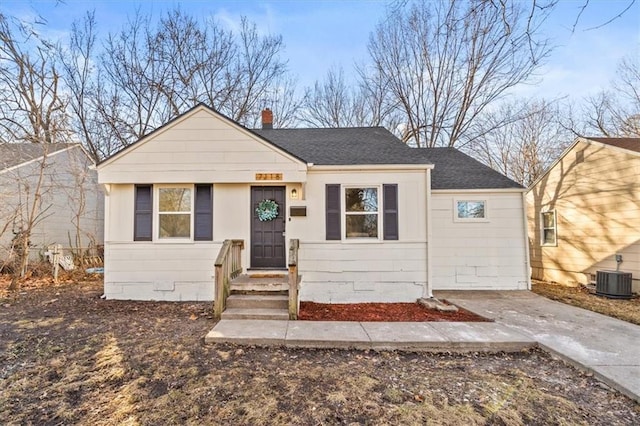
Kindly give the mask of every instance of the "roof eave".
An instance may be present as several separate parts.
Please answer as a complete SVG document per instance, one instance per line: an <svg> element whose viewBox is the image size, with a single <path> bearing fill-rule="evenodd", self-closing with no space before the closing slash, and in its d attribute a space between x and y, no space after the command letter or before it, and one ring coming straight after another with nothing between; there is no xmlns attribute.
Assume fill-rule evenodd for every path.
<svg viewBox="0 0 640 426"><path fill-rule="evenodd" d="M323 165L313 164L309 163L309 171L333 171L346 170L351 171L372 170L376 171L393 170L430 170L434 168L434 164L361 164L339 165Z"/></svg>

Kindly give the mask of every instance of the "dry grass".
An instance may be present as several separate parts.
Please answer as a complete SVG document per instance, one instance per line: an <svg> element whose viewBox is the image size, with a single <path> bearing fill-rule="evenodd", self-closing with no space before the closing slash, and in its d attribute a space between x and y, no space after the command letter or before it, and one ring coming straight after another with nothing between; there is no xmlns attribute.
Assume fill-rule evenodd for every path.
<svg viewBox="0 0 640 426"><path fill-rule="evenodd" d="M532 281L532 290L536 293L551 299L616 318L638 325L640 325L640 297L636 297L629 300L611 299L595 295L583 286L575 287L571 287L539 281Z"/></svg>
<svg viewBox="0 0 640 426"><path fill-rule="evenodd" d="M101 286L89 283L37 289L0 302L0 424L175 425L230 424L236 425L389 424L476 425L536 425L559 424L620 425L640 423L640 406L587 376L536 350L513 354L436 354L335 350L300 350L203 344L203 337L214 324L210 316L210 303L117 302L100 300Z"/></svg>

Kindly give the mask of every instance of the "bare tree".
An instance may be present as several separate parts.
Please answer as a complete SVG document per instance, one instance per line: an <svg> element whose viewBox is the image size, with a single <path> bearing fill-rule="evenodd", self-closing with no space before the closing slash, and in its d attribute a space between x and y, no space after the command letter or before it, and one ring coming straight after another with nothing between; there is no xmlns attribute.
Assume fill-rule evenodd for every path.
<svg viewBox="0 0 640 426"><path fill-rule="evenodd" d="M13 260L13 278L8 290L18 290L20 286L20 279L26 275L30 256L32 235L38 224L48 216L50 205L43 203L43 197L48 190L46 183L50 169L50 165L48 161L49 144L42 144L42 155L36 162L17 169L11 173L12 182L7 182L14 190L11 207L11 228L14 236L11 241L9 251Z"/></svg>
<svg viewBox="0 0 640 426"><path fill-rule="evenodd" d="M94 58L97 38L96 29L96 21L94 12L87 12L83 19L72 23L68 45L58 45L58 53L61 66L61 76L66 88L68 112L70 125L76 138L84 145L95 161L98 161L111 151L109 144L110 138L106 133L97 114L96 91L96 76L97 72Z"/></svg>
<svg viewBox="0 0 640 426"><path fill-rule="evenodd" d="M326 75L324 81L320 82L317 81L312 89L307 89L304 99L304 110L300 120L314 127L341 127L354 126L362 124L357 122L356 115L358 104L361 100L359 93L349 87L344 78L344 72L342 68L330 68Z"/></svg>
<svg viewBox="0 0 640 426"><path fill-rule="evenodd" d="M535 8L525 11L521 2L512 1L491 2L476 0L465 2L457 0L439 0L431 2L412 4L392 9L372 34L368 46L373 68L379 72L380 85L387 89L402 113L403 122L402 140L418 146L462 146L490 130L473 125L480 115L484 113L511 88L529 79L550 52L548 41L539 36L539 25L546 17L548 9Z"/></svg>
<svg viewBox="0 0 640 426"><path fill-rule="evenodd" d="M264 106L269 106L278 111L277 119L283 123L290 123L300 103L294 99L295 81L287 76L286 63L279 58L283 47L281 36L260 36L255 25L243 17L237 34L226 30L214 21L201 22L176 8L169 12L154 26L150 17L138 12L120 32L109 35L97 60L98 66L91 83L83 79L86 74L70 68L68 74L73 87L77 89L88 88L93 101L82 104L78 98L72 105L83 107L86 111L75 114L86 123L87 107L97 112L98 117L92 121L92 134L100 136L100 142L90 149L95 158L100 159L129 144L202 101L242 124L253 124ZM83 64L93 45L93 17L89 15L81 31L76 31L78 41L67 56L71 65L79 60Z"/></svg>
<svg viewBox="0 0 640 426"><path fill-rule="evenodd" d="M594 132L609 137L640 137L640 58L636 55L632 55L623 59L618 66L616 77L613 81L609 90L602 91L596 95L587 99L585 113L585 119L590 133Z"/></svg>
<svg viewBox="0 0 640 426"><path fill-rule="evenodd" d="M359 81L355 86L346 82L343 68L330 68L323 81L315 83L313 88L307 88L303 102L304 107L299 117L300 121L315 127L334 127L377 126L384 125L393 129L397 126L397 113L397 109L389 99L387 88L383 81L370 72L364 65L356 69Z"/></svg>
<svg viewBox="0 0 640 426"><path fill-rule="evenodd" d="M565 128L559 120L563 115L558 101L532 100L520 100L504 104L486 118L491 122L484 124L493 130L477 139L467 148L476 158L526 187L532 184L560 155L570 144L574 136L572 132Z"/></svg>
<svg viewBox="0 0 640 426"><path fill-rule="evenodd" d="M54 60L54 47L39 38L36 32L24 22L12 21L4 15L0 15L0 140L11 142L51 143L65 141L68 135L67 117L65 113L65 105L60 95L59 76Z"/></svg>

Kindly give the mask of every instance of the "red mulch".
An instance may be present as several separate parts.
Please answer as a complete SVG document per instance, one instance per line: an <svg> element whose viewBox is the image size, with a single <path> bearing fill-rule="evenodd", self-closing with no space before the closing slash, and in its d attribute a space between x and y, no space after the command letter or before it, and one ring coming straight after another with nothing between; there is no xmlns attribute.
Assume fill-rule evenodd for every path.
<svg viewBox="0 0 640 426"><path fill-rule="evenodd" d="M456 312L445 312L429 309L417 303L367 303L345 304L326 304L310 302L301 302L298 318L300 320L323 321L347 321L370 322L418 322L441 321L468 322L489 322L492 321L461 308Z"/></svg>

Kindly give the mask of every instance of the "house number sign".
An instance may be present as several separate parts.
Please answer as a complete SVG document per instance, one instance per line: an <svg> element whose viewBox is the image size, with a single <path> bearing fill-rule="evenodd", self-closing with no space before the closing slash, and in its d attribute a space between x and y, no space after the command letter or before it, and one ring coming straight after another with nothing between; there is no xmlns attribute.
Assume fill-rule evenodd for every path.
<svg viewBox="0 0 640 426"><path fill-rule="evenodd" d="M275 180L276 181L280 181L284 178L282 178L282 173L256 173L255 176L255 180L258 181L267 181L267 180L271 181Z"/></svg>

